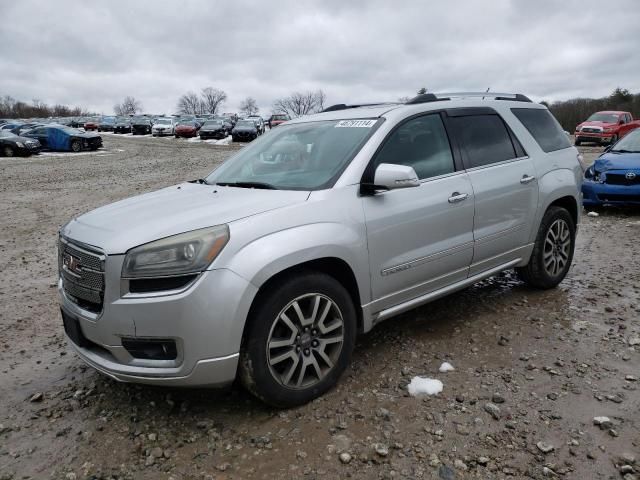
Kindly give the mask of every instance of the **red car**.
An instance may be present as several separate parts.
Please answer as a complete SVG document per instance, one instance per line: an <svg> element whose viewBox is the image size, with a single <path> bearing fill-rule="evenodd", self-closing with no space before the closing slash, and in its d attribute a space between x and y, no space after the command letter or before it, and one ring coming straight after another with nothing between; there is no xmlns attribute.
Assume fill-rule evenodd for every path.
<svg viewBox="0 0 640 480"><path fill-rule="evenodd" d="M285 114L272 114L268 121L269 127L270 129L275 127L289 120L290 120L289 116Z"/></svg>
<svg viewBox="0 0 640 480"><path fill-rule="evenodd" d="M187 138L196 137L198 133L199 128L199 124L195 122L184 122L177 125L174 130L175 138L183 137Z"/></svg>
<svg viewBox="0 0 640 480"><path fill-rule="evenodd" d="M99 122L98 119L96 119L90 118L92 119L87 119L84 124L84 129L87 131L94 130L98 130L98 126Z"/></svg>
<svg viewBox="0 0 640 480"><path fill-rule="evenodd" d="M619 111L602 111L592 114L586 121L581 123L576 127L575 134L575 145L579 145L583 142L592 142L600 144L613 144L633 129L640 127L640 121L634 120L630 112Z"/></svg>

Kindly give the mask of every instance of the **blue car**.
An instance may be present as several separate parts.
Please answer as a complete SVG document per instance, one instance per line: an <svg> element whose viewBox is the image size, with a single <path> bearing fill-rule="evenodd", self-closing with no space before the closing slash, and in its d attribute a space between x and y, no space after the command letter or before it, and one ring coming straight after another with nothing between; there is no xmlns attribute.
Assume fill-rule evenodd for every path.
<svg viewBox="0 0 640 480"><path fill-rule="evenodd" d="M582 188L584 206L600 206L605 204L620 205L640 205L640 128L632 131L611 147L606 150L586 171Z"/></svg>

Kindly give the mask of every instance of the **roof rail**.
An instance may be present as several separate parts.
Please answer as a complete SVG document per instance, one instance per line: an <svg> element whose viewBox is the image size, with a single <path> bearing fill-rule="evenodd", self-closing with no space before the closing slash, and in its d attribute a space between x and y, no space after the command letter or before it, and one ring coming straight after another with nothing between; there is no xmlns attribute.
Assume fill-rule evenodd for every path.
<svg viewBox="0 0 640 480"><path fill-rule="evenodd" d="M342 110L363 107L383 105L388 105L397 104L397 102L376 102L378 103L356 104L349 104L351 105L343 104L336 104L328 107L321 111L321 113Z"/></svg>
<svg viewBox="0 0 640 480"><path fill-rule="evenodd" d="M504 100L517 101L528 102L533 103L530 99L524 95L516 93L509 93L487 92L453 92L451 93L446 93L434 94L439 98L443 97L452 98L478 97L485 98L489 98L497 100Z"/></svg>
<svg viewBox="0 0 640 480"><path fill-rule="evenodd" d="M524 95L520 94L508 93L482 92L453 92L451 93L427 93L418 95L405 103L408 104L416 104L439 101L445 101L454 98L458 98L479 97L483 99L486 98L497 100L502 100L526 102L533 103L530 99Z"/></svg>

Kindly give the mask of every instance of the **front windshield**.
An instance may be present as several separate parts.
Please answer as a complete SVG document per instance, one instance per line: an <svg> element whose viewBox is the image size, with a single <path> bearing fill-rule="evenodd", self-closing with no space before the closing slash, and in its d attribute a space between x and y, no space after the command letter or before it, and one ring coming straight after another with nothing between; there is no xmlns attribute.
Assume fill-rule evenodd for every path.
<svg viewBox="0 0 640 480"><path fill-rule="evenodd" d="M210 184L261 184L271 188L287 190L317 190L331 187L360 148L379 124L378 120L335 120L285 125L256 140L235 155L207 177L206 181Z"/></svg>
<svg viewBox="0 0 640 480"><path fill-rule="evenodd" d="M222 125L224 123L220 120L217 120L213 121L208 121L203 125L206 127L217 127Z"/></svg>
<svg viewBox="0 0 640 480"><path fill-rule="evenodd" d="M195 126L195 122L191 121L181 121L180 123L179 121L179 126Z"/></svg>
<svg viewBox="0 0 640 480"><path fill-rule="evenodd" d="M640 153L640 129L632 131L615 144L611 151L614 152L629 152Z"/></svg>
<svg viewBox="0 0 640 480"><path fill-rule="evenodd" d="M11 132L12 131L6 130L0 130L0 138L5 138L16 137L16 135Z"/></svg>
<svg viewBox="0 0 640 480"><path fill-rule="evenodd" d="M288 117L285 115L273 115L273 120L288 120Z"/></svg>
<svg viewBox="0 0 640 480"><path fill-rule="evenodd" d="M243 120L245 121L239 121L236 126L241 127L255 127L255 123L253 121L247 120Z"/></svg>
<svg viewBox="0 0 640 480"><path fill-rule="evenodd" d="M619 116L616 114L597 113L590 116L587 121L596 121L606 123L617 123L618 121Z"/></svg>
<svg viewBox="0 0 640 480"><path fill-rule="evenodd" d="M156 121L156 125L157 124L167 125L172 123L171 120L167 119L157 119Z"/></svg>

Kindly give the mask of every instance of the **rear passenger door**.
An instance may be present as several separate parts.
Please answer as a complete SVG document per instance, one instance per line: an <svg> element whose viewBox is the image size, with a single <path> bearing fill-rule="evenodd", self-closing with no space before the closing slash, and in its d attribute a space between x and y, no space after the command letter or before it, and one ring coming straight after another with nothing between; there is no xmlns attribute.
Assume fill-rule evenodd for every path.
<svg viewBox="0 0 640 480"><path fill-rule="evenodd" d="M408 119L391 132L373 159L362 181L372 183L374 169L381 163L399 164L413 167L420 181L420 186L383 192L362 198L366 222L373 303L370 310L375 313L402 303L466 278L473 251L473 191L469 178L451 147L441 114L431 113Z"/></svg>
<svg viewBox="0 0 640 480"><path fill-rule="evenodd" d="M471 180L475 198L475 208L473 232L474 238L473 260L469 272L469 277L487 271L523 257L526 253L537 210L538 196L538 185L534 165L515 136L500 116L492 108L448 109L448 123L460 148L463 162Z"/></svg>

